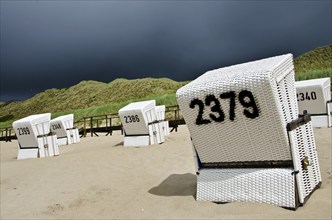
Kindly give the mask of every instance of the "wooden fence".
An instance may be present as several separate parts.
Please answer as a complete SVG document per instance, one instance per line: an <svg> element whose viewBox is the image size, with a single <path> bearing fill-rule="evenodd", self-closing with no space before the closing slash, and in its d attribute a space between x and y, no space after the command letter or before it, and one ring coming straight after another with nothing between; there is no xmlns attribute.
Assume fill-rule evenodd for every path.
<svg viewBox="0 0 332 220"><path fill-rule="evenodd" d="M99 133L106 133L106 135L112 135L114 131L120 131L123 135L123 130L121 122L118 114L117 113L102 115L84 117L74 122L74 126L79 129L79 134L80 132L81 137L87 137L87 135L94 136L99 136L98 132ZM171 132L176 131L179 125L186 124L182 116L180 111L179 106L167 106L165 111L166 119L169 123L169 128L170 126ZM17 138L14 131L12 127L8 127L0 130L0 141L5 141L7 142Z"/></svg>

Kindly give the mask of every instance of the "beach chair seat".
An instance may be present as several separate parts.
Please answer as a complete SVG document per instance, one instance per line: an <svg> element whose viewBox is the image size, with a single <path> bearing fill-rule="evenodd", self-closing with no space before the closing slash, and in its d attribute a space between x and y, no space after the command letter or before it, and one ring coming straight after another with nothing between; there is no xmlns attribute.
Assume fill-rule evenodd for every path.
<svg viewBox="0 0 332 220"><path fill-rule="evenodd" d="M294 73L293 58L290 54L265 59L213 70L207 72L177 91L177 100L191 136L197 168L197 200L220 202L228 202L245 201L267 203L294 209L305 202L308 197L321 183L321 178L310 116L306 115L299 117L294 82Z"/></svg>

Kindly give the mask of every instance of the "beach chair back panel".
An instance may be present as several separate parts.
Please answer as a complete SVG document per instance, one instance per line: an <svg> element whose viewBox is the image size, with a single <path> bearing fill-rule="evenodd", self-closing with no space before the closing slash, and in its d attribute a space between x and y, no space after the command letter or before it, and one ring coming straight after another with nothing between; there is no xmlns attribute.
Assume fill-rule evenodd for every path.
<svg viewBox="0 0 332 220"><path fill-rule="evenodd" d="M49 133L50 131L50 113L44 113L46 114L41 114L33 115L20 119L14 122L13 123L13 127L21 148L26 148L37 147L38 145L37 136L40 135L44 135Z"/></svg>
<svg viewBox="0 0 332 220"><path fill-rule="evenodd" d="M74 115L72 114L68 114L66 115L60 116L51 120L50 122L51 126L50 125L51 131L54 131L57 135L58 139L60 137L66 137L67 135L67 134L66 130L72 128L73 128Z"/></svg>
<svg viewBox="0 0 332 220"><path fill-rule="evenodd" d="M50 125L51 131L52 131L56 133L58 138L60 138L67 137L66 126L62 120L58 119L53 119L52 121L51 119Z"/></svg>
<svg viewBox="0 0 332 220"><path fill-rule="evenodd" d="M120 114L120 118L121 120L126 133L126 135L142 135L147 134L149 133L148 128L148 120L146 114L143 114L143 112L135 110L131 111L127 111L126 113Z"/></svg>
<svg viewBox="0 0 332 220"><path fill-rule="evenodd" d="M36 128L33 128L31 124L32 123L25 122L21 122L23 123L13 123L13 127L16 135L19 142L20 148L26 148L37 147L38 145L37 137L36 132L37 134Z"/></svg>
<svg viewBox="0 0 332 220"><path fill-rule="evenodd" d="M149 135L149 129L148 124L156 120L155 105L155 100L149 100L151 101L147 101L137 102L131 103L119 110L119 115L125 132L127 136L130 135Z"/></svg>
<svg viewBox="0 0 332 220"><path fill-rule="evenodd" d="M298 81L295 83L296 89L299 112L301 115L305 109L309 114L328 114L327 109L327 102L331 100L331 83L330 78L322 78L320 79L315 79L302 81Z"/></svg>
<svg viewBox="0 0 332 220"><path fill-rule="evenodd" d="M181 88L177 92L177 100L191 135L193 143L196 149L201 162L206 163L253 161L291 161L291 154L286 127L287 123L297 116L297 109L295 97L295 90L291 83L294 79L292 60L292 54L280 56L266 59L219 69L207 72L190 83ZM288 108L289 102L294 106Z"/></svg>

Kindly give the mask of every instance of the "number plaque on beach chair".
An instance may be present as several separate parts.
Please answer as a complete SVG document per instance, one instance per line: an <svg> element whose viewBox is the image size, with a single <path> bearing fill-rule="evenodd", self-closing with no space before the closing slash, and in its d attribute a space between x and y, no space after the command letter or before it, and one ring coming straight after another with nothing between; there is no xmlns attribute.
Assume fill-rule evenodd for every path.
<svg viewBox="0 0 332 220"><path fill-rule="evenodd" d="M13 127L19 143L19 148L18 155L17 159L21 159L42 157L55 156L59 155L59 151L57 141L56 142L57 137L55 133L50 132L50 113L32 115L13 122Z"/></svg>
<svg viewBox="0 0 332 220"><path fill-rule="evenodd" d="M64 145L81 142L80 141L80 139L78 129L73 126L74 122L74 115L72 114L67 114L69 115L60 116L51 120L50 125L51 131L55 132L57 135L57 139L58 145Z"/></svg>
<svg viewBox="0 0 332 220"><path fill-rule="evenodd" d="M163 141L161 137L160 126L159 122L157 119L156 111L155 109L156 105L155 100L148 100L150 101L135 102L128 105L119 110L119 114L123 127L125 135L124 140L124 147L136 147L147 146L153 144L162 143Z"/></svg>
<svg viewBox="0 0 332 220"><path fill-rule="evenodd" d="M313 127L332 127L332 113L331 86L331 82L330 78L322 78L320 79L315 79L295 82L295 86L296 88L298 105L299 113L302 114L305 110L311 116Z"/></svg>
<svg viewBox="0 0 332 220"><path fill-rule="evenodd" d="M207 72L177 91L177 99L191 136L198 167L197 174L197 200L220 202L247 201L267 203L294 209L305 202L308 197L321 183L321 179L310 115L299 118L294 80L293 56L289 54L280 56L218 69Z"/></svg>

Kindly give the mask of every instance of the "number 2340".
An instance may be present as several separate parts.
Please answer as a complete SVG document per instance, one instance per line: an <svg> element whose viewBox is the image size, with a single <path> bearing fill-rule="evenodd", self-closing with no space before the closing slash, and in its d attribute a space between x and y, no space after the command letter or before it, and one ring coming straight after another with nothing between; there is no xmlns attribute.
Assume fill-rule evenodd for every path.
<svg viewBox="0 0 332 220"><path fill-rule="evenodd" d="M204 102L197 98L193 99L188 106L193 109L198 105L198 114L196 120L196 125L200 125L207 124L211 123L212 121L219 122L223 122L225 119L225 114L221 106L219 99L214 95L209 94L205 98ZM257 104L253 95L250 91L246 90L242 90L238 95L233 91L228 92L220 94L220 99L229 99L229 120L234 121L236 116L235 114L236 102L236 96L240 104L244 107L243 114L248 118L254 119L259 116L259 110ZM205 105L210 107L211 112L214 112L209 114L209 119L203 118L204 108L205 110Z"/></svg>

